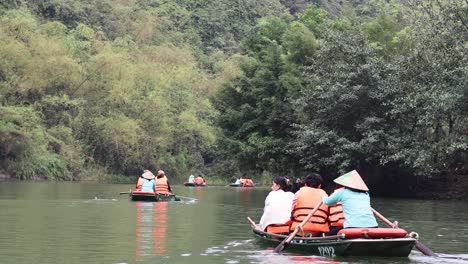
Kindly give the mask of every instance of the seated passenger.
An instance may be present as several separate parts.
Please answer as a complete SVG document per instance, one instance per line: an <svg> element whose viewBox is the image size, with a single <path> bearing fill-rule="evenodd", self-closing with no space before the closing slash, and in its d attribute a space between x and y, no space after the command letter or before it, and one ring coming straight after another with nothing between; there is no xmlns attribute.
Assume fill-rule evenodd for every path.
<svg viewBox="0 0 468 264"><path fill-rule="evenodd" d="M164 171L162 170L158 170L158 171L155 182L155 187L156 193L161 194L172 194L171 188L169 182L169 181L166 176Z"/></svg>
<svg viewBox="0 0 468 264"><path fill-rule="evenodd" d="M194 180L196 184L201 185L205 183L205 179L200 175L198 175Z"/></svg>
<svg viewBox="0 0 468 264"><path fill-rule="evenodd" d="M155 192L155 177L153 173L151 171L145 170L145 172L143 173L141 178L143 179L141 191L148 192Z"/></svg>
<svg viewBox="0 0 468 264"><path fill-rule="evenodd" d="M137 181L135 189L138 191L141 191L144 179L142 175L141 174L138 178L138 181ZM146 173L146 170L145 171Z"/></svg>
<svg viewBox="0 0 468 264"><path fill-rule="evenodd" d="M247 181L247 178L241 177L240 178L240 183L239 181L240 185L246 185Z"/></svg>
<svg viewBox="0 0 468 264"><path fill-rule="evenodd" d="M271 191L266 198L265 201L264 211L259 224L260 228L265 231L275 233L289 233L289 227L286 223L290 217L290 213L292 209L292 202L294 198L294 194L288 191L284 191L288 189L287 182L285 178L280 176L276 176L272 182ZM279 227L284 225L284 231L275 227ZM277 224L276 226L273 224ZM274 231L279 230L281 231Z"/></svg>
<svg viewBox="0 0 468 264"><path fill-rule="evenodd" d="M324 204L333 205L341 201L345 218L343 228L352 228L375 227L379 227L373 214L370 203L369 189L355 169L335 179L334 182L345 187L335 192L329 197L325 197L322 199Z"/></svg>
<svg viewBox="0 0 468 264"><path fill-rule="evenodd" d="M338 232L343 228L344 220L344 216L342 204L343 203L339 202L337 204L329 206L329 216L328 221L329 219L330 230L327 234L327 236L337 235ZM344 188L341 186L337 186L339 187L335 189L333 193L338 192L336 191L340 190Z"/></svg>
<svg viewBox="0 0 468 264"><path fill-rule="evenodd" d="M248 186L253 186L254 184L253 180L249 177L249 179L248 177L245 181L245 185Z"/></svg>
<svg viewBox="0 0 468 264"><path fill-rule="evenodd" d="M188 181L190 183L194 183L194 179L195 179L194 175L190 175Z"/></svg>
<svg viewBox="0 0 468 264"><path fill-rule="evenodd" d="M293 203L293 209L291 215L291 219L292 223L290 229L292 231L298 226L322 199L327 196L326 192L320 188L323 180L319 174L314 173L309 175L305 178L305 186L301 187L295 194L295 197ZM322 204L309 220L303 227L302 236L321 236L325 233L329 233L328 216L328 205Z"/></svg>

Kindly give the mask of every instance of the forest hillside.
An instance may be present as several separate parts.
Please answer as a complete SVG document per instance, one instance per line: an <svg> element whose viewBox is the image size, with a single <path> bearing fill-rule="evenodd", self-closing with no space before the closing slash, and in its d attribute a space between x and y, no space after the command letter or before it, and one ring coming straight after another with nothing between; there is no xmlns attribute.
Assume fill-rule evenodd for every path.
<svg viewBox="0 0 468 264"><path fill-rule="evenodd" d="M446 192L446 196L467 197L466 189L460 189L468 180L468 5L465 0L444 1L394 0L349 1L303 0L190 1L146 0L9 0L0 2L0 179L95 180L110 182L132 182L145 169L164 169L174 182L182 182L191 174L204 174L214 182L228 182L233 177L246 175L268 185L273 175L285 175L295 179L313 171L323 174L327 187L333 178L356 168L378 195L409 196L416 193Z"/></svg>

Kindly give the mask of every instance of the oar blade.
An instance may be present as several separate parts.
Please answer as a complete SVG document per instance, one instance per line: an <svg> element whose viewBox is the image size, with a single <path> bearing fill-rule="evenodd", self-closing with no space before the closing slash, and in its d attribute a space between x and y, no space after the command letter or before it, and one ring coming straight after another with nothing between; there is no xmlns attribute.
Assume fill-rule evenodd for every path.
<svg viewBox="0 0 468 264"><path fill-rule="evenodd" d="M436 254L430 249L417 240L416 239L416 243L415 245L418 250L422 253L427 256L436 256Z"/></svg>
<svg viewBox="0 0 468 264"><path fill-rule="evenodd" d="M425 255L430 256L436 256L436 254L431 250L427 247L417 240L416 239L416 241L415 245L418 250ZM398 222L396 222L396 224L391 222L377 211L375 209L371 208L374 214L390 227L395 228L399 227L398 226ZM417 239L417 234L416 236L412 236L410 232L410 236L415 238Z"/></svg>
<svg viewBox="0 0 468 264"><path fill-rule="evenodd" d="M288 243L285 241L287 240L283 240L279 245L275 247L274 252L277 253L281 253L286 247Z"/></svg>

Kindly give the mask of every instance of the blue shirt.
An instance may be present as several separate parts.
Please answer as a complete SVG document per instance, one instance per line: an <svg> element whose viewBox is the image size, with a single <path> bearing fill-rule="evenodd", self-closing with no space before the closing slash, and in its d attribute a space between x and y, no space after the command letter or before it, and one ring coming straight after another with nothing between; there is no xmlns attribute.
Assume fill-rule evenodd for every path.
<svg viewBox="0 0 468 264"><path fill-rule="evenodd" d="M154 179L148 180L150 179L144 179L143 182L142 187L142 191L149 192L153 192L155 191L154 187L155 189L155 181Z"/></svg>
<svg viewBox="0 0 468 264"><path fill-rule="evenodd" d="M323 202L328 205L333 205L341 201L342 203L345 220L343 226L344 228L355 227L377 227L378 225L376 220L371 209L370 202L370 198L368 192L359 192L351 190L347 188L343 188L342 190L339 190L332 194L331 196L323 198Z"/></svg>

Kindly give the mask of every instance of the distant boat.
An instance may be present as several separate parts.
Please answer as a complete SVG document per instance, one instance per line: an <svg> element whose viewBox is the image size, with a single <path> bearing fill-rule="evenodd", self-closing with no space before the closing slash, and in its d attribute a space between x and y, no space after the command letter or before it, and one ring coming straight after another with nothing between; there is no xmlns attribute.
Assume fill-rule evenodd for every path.
<svg viewBox="0 0 468 264"><path fill-rule="evenodd" d="M129 193L130 199L133 201L139 201L158 202L179 201L181 200L173 194L158 194L154 192L150 192L135 190L133 190L133 191Z"/></svg>
<svg viewBox="0 0 468 264"><path fill-rule="evenodd" d="M206 187L207 185L206 183L200 184L193 182L184 182L184 186L193 187Z"/></svg>
<svg viewBox="0 0 468 264"><path fill-rule="evenodd" d="M229 184L230 187L255 187L256 185L256 183L250 184L234 183Z"/></svg>

